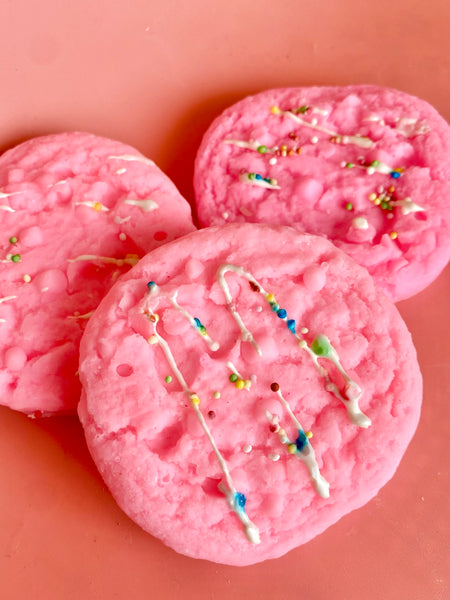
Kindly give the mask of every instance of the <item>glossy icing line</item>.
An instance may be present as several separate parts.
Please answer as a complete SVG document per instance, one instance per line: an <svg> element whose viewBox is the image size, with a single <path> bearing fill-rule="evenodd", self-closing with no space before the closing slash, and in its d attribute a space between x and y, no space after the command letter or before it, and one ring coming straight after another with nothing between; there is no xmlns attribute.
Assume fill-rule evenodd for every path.
<svg viewBox="0 0 450 600"><path fill-rule="evenodd" d="M139 256L131 254L122 259L118 259L113 257L107 257L95 255L80 255L73 259L68 259L68 262L72 263L82 261L89 261L94 262L99 261L108 264L114 264L120 267L125 264L133 266L139 261Z"/></svg>
<svg viewBox="0 0 450 600"><path fill-rule="evenodd" d="M143 212L149 212L157 209L159 206L154 200L150 199L126 199L123 203L128 205L135 206L139 207Z"/></svg>
<svg viewBox="0 0 450 600"><path fill-rule="evenodd" d="M141 163L150 165L155 166L155 162L150 159L142 155L125 154L123 155L114 155L108 156L109 161L110 160L120 160L130 162L139 162Z"/></svg>
<svg viewBox="0 0 450 600"><path fill-rule="evenodd" d="M5 296L0 298L0 304L17 298L17 296L13 295L9 295L11 296Z"/></svg>
<svg viewBox="0 0 450 600"><path fill-rule="evenodd" d="M231 264L225 264L220 266L217 272L217 280L224 293L228 308L240 330L242 340L250 342L258 353L263 354L253 335L246 327L236 307L225 277L226 272L232 272L248 281L254 291L262 295L268 302L272 310L281 320L285 321L289 330L297 340L299 347L305 350L308 354L319 373L324 378L326 390L334 394L345 406L350 420L357 425L365 428L371 425L371 420L359 409L359 402L362 392L357 383L351 379L342 366L337 353L325 335L318 335L309 347L306 341L296 331L296 325L294 320L288 318L287 312L278 305L274 296L266 291L258 281L247 271L242 267ZM338 370L345 382L345 398L341 393L337 385L332 382L326 369L319 364L318 357L328 359Z"/></svg>
<svg viewBox="0 0 450 600"><path fill-rule="evenodd" d="M153 335L156 337L150 343L156 342L161 348L174 375L188 399L210 443L226 481L226 486L223 481L219 486L230 508L238 517L243 527L246 536L249 541L254 544L260 544L259 529L249 518L245 510L245 505L246 499L244 495L236 490L226 462L216 444L210 430L200 409L200 399L198 395L189 388L173 356L172 352L168 343L157 331L157 324L159 317L149 306L150 301L159 288L152 282L150 282L146 296L145 308L143 313L153 326Z"/></svg>
<svg viewBox="0 0 450 600"><path fill-rule="evenodd" d="M296 114L290 110L284 111L274 105L271 109L271 113L275 115L286 116L298 124L329 135L334 143L345 144L353 144L363 148L371 148L376 144L370 139L360 135L343 135L314 123L305 120L301 118Z"/></svg>
<svg viewBox="0 0 450 600"><path fill-rule="evenodd" d="M216 351L220 348L220 344L211 339L205 328L202 324L199 319L190 314L185 308L181 307L177 301L177 291L173 296L169 297L169 301L175 309L187 319L192 326L207 344L211 349L212 351Z"/></svg>

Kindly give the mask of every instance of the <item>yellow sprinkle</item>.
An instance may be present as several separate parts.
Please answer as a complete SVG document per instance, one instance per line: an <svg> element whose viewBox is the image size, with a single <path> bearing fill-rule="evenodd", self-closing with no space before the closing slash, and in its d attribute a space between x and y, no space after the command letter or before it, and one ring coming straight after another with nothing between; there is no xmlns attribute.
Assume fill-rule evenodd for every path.
<svg viewBox="0 0 450 600"><path fill-rule="evenodd" d="M274 178L270 180L270 183L273 185L277 185L278 183L277 179L274 179Z"/></svg>
<svg viewBox="0 0 450 600"><path fill-rule="evenodd" d="M273 294L269 293L270 294L267 294L266 298L269 303L274 302L275 302L275 298Z"/></svg>
<svg viewBox="0 0 450 600"><path fill-rule="evenodd" d="M391 239L393 239L393 240L397 239L398 235L396 231L392 231L390 234Z"/></svg>
<svg viewBox="0 0 450 600"><path fill-rule="evenodd" d="M199 397L195 394L192 394L190 397L190 399L191 403L195 406L199 406L200 402L200 401Z"/></svg>
<svg viewBox="0 0 450 600"><path fill-rule="evenodd" d="M98 212L100 212L102 209L102 204L98 202L95 202L93 205L94 210Z"/></svg>
<svg viewBox="0 0 450 600"><path fill-rule="evenodd" d="M378 197L374 200L374 204L378 206L379 204L380 206L381 201L382 200Z"/></svg>
<svg viewBox="0 0 450 600"><path fill-rule="evenodd" d="M374 201L375 201L377 197L376 193L371 193L369 196L369 200L373 202Z"/></svg>
<svg viewBox="0 0 450 600"><path fill-rule="evenodd" d="M280 111L279 107L275 106L273 106L270 108L270 112L275 115L280 113Z"/></svg>
<svg viewBox="0 0 450 600"><path fill-rule="evenodd" d="M158 343L158 339L156 335L153 335L148 338L148 343L150 344L154 344Z"/></svg>
<svg viewBox="0 0 450 600"><path fill-rule="evenodd" d="M220 399L221 395L219 391L214 391L213 394L213 398L216 399Z"/></svg>
<svg viewBox="0 0 450 600"><path fill-rule="evenodd" d="M288 444L287 447L288 452L291 454L292 454L296 453L297 449L296 444Z"/></svg>
<svg viewBox="0 0 450 600"><path fill-rule="evenodd" d="M305 340L301 340L298 342L298 346L301 348L306 348L307 346L307 342Z"/></svg>
<svg viewBox="0 0 450 600"><path fill-rule="evenodd" d="M238 378L235 382L235 387L238 389L243 389L245 387L245 383L242 379Z"/></svg>
<svg viewBox="0 0 450 600"><path fill-rule="evenodd" d="M313 432L311 431L306 431L305 434L308 439L311 439L313 436Z"/></svg>

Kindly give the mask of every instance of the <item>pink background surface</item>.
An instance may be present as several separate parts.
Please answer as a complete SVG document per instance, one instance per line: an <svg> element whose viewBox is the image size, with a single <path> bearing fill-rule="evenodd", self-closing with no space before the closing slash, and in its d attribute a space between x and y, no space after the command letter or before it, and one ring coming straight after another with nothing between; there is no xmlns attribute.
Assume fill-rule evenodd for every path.
<svg viewBox="0 0 450 600"><path fill-rule="evenodd" d="M155 160L190 201L195 150L211 119L230 103L265 88L288 85L370 83L395 87L427 99L450 121L449 83L450 75L450 6L446 0L355 2L349 0L211 1L203 0L157 2L153 0L107 1L2 0L0 7L0 150L36 135L82 129L130 143ZM102 483L85 447L82 429L75 418L34 420L0 407L0 600L84 600L123 599L205 599L400 600L449 599L449 499L450 267L437 281L416 297L398 305L413 335L425 381L423 412L419 428L394 479L367 506L347 516L315 540L280 559L246 568L226 567L179 556L133 524L115 504Z"/></svg>

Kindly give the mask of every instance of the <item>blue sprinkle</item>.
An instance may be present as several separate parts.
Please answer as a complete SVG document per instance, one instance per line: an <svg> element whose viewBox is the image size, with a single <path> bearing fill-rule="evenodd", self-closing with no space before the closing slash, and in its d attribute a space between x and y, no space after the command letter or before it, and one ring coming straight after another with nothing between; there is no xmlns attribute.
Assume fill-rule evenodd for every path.
<svg viewBox="0 0 450 600"><path fill-rule="evenodd" d="M246 499L245 495L239 492L236 492L235 495L234 500L236 505L239 509L243 510L245 509Z"/></svg>
<svg viewBox="0 0 450 600"><path fill-rule="evenodd" d="M293 319L289 319L287 322L287 326L290 331L295 334L295 320Z"/></svg>
<svg viewBox="0 0 450 600"><path fill-rule="evenodd" d="M156 286L155 285L155 282L153 281L151 281L147 283L147 287L149 291L152 287Z"/></svg>
<svg viewBox="0 0 450 600"><path fill-rule="evenodd" d="M302 430L299 430L299 434L297 439L295 443L299 452L300 451L307 445L308 441L308 440L305 434Z"/></svg>
<svg viewBox="0 0 450 600"><path fill-rule="evenodd" d="M400 172L394 171L390 173L390 176L395 179L399 178L401 174Z"/></svg>
<svg viewBox="0 0 450 600"><path fill-rule="evenodd" d="M199 319L198 318L194 318L194 320L196 327L200 328L202 325Z"/></svg>
<svg viewBox="0 0 450 600"><path fill-rule="evenodd" d="M278 304L274 303L272 304L271 305L272 311L276 312L277 314L279 309L280 308Z"/></svg>
<svg viewBox="0 0 450 600"><path fill-rule="evenodd" d="M261 180L263 179L261 175L260 174L256 174L255 177L257 180Z"/></svg>
<svg viewBox="0 0 450 600"><path fill-rule="evenodd" d="M287 313L285 309L280 308L277 312L277 316L281 319L285 319L287 315Z"/></svg>

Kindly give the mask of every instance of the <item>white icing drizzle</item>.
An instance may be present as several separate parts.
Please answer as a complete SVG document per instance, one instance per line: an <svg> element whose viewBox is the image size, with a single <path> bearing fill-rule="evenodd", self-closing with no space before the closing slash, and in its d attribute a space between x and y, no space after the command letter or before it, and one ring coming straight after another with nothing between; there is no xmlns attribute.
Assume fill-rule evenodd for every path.
<svg viewBox="0 0 450 600"><path fill-rule="evenodd" d="M0 210L6 211L9 212L17 212L14 209L7 205L0 205Z"/></svg>
<svg viewBox="0 0 450 600"><path fill-rule="evenodd" d="M254 178L250 178L250 173L243 173L239 176L239 180L247 184L268 189L282 189L278 185L270 182L263 178L259 179Z"/></svg>
<svg viewBox="0 0 450 600"><path fill-rule="evenodd" d="M226 462L216 444L199 406L200 402L196 393L189 389L183 376L176 363L169 345L165 339L158 333L157 328L158 316L147 306L144 314L153 325L154 335L158 344L161 348L172 371L188 399L209 441L226 481L226 486L222 481L219 485L219 489L225 494L225 498L230 508L237 516L241 522L246 536L249 541L254 544L260 544L259 529L252 523L245 511L236 501L238 493L235 487ZM155 289L150 289L147 295L147 305Z"/></svg>
<svg viewBox="0 0 450 600"><path fill-rule="evenodd" d="M14 295L10 295L10 296L1 297L0 300L0 304L17 298L18 297Z"/></svg>
<svg viewBox="0 0 450 600"><path fill-rule="evenodd" d="M319 364L318 357L303 338L291 330L294 336L299 341L299 347L307 352L319 373L325 380L325 388L345 405L350 421L363 428L369 427L372 421L359 409L359 402L362 392L357 383L351 379L341 365L338 355L326 336L320 335L315 339L324 341L329 351L326 355L322 356L334 364L344 379L346 398L341 394L338 387L332 382L326 369ZM230 271L252 283L267 300L268 294L255 278L248 272L240 266L229 264L224 264L217 270L217 279L224 293L228 308L231 313L241 332L242 340L250 342L258 353L262 355L261 349L251 333L246 327L237 310L224 275ZM281 319L286 321L287 317Z"/></svg>
<svg viewBox="0 0 450 600"><path fill-rule="evenodd" d="M139 207L143 212L149 212L154 210L158 208L159 206L154 200L150 199L125 199L124 204L135 206Z"/></svg>
<svg viewBox="0 0 450 600"><path fill-rule="evenodd" d="M168 298L173 307L185 317L196 331L201 338L205 341L212 351L216 351L220 348L220 344L212 339L206 331L202 333L195 319L185 308L181 307L177 301L177 297L178 291L173 296Z"/></svg>
<svg viewBox="0 0 450 600"><path fill-rule="evenodd" d="M380 126L384 126L385 124L385 123L384 119L379 116L375 114L372 114L362 120L364 121L368 121L375 122L379 123Z"/></svg>
<svg viewBox="0 0 450 600"><path fill-rule="evenodd" d="M125 155L112 156L108 156L108 159L111 160L115 159L116 160L121 160L131 162L138 162L155 166L155 162L150 159L144 156L140 155L124 154Z"/></svg>
<svg viewBox="0 0 450 600"><path fill-rule="evenodd" d="M274 114L282 115L286 115L294 121L299 124L313 129L327 134L334 138L334 142L342 144L353 144L365 148L370 148L374 146L374 142L368 138L360 135L343 135L316 124L314 124L303 119L291 111L285 111L279 110Z"/></svg>
<svg viewBox="0 0 450 600"><path fill-rule="evenodd" d="M82 205L87 206L93 208L98 212L99 212L103 211L108 212L110 209L99 202L95 201L79 201L74 203L74 205Z"/></svg>
<svg viewBox="0 0 450 600"><path fill-rule="evenodd" d="M355 229L366 230L368 229L369 225L367 219L363 217L355 217L352 221L352 225Z"/></svg>
<svg viewBox="0 0 450 600"><path fill-rule="evenodd" d="M133 266L139 261L139 257L137 255L131 254L122 259L118 259L113 257L108 257L93 255L81 255L73 259L68 259L68 262L89 261L93 262L98 261L108 264L115 264L118 266L122 266L125 264Z"/></svg>
<svg viewBox="0 0 450 600"><path fill-rule="evenodd" d="M319 496L326 498L330 497L329 488L329 484L321 474L315 455L314 449L307 438L301 425L292 411L290 406L283 396L279 389L277 394L281 402L288 413L294 425L299 433L302 432L306 440L305 444L301 450L292 454L301 460L308 470L312 483ZM271 424L274 425L282 443L288 445L296 443L291 442L282 428L279 428L278 418L266 410L266 415Z"/></svg>
<svg viewBox="0 0 450 600"><path fill-rule="evenodd" d="M418 135L422 135L426 134L430 132L430 128L425 121L419 121L418 119L407 117L403 117L398 120L396 124L395 129L401 134L408 138L414 137Z"/></svg>
<svg viewBox="0 0 450 600"><path fill-rule="evenodd" d="M67 317L68 319L79 320L86 320L90 318L94 313L96 311L89 311L89 312L84 314L80 314L68 315Z"/></svg>
<svg viewBox="0 0 450 600"><path fill-rule="evenodd" d="M127 169L125 168L121 168L119 169L115 172L117 175L121 175L125 173L126 173Z"/></svg>
<svg viewBox="0 0 450 600"><path fill-rule="evenodd" d="M408 197L402 200L393 200L389 203L394 206L400 207L403 215L405 215L416 212L422 212L426 209L411 200L412 199Z"/></svg>
<svg viewBox="0 0 450 600"><path fill-rule="evenodd" d="M225 264L220 267L217 272L217 278L225 296L228 308L231 313L241 332L241 337L243 341L250 342L261 357L262 353L261 350L250 331L245 326L242 319L237 311L228 285L225 278L225 274L229 271L233 272L238 275L243 277L254 284L259 286L263 295L265 292L251 275L241 267L229 264Z"/></svg>
<svg viewBox="0 0 450 600"><path fill-rule="evenodd" d="M261 142L251 140L247 142L247 141L231 139L227 139L223 141L223 143L228 144L234 145L241 148L257 151L258 147L262 146ZM267 153L272 153L275 151L272 149L267 148L266 154Z"/></svg>
<svg viewBox="0 0 450 600"><path fill-rule="evenodd" d="M122 224L128 222L131 218L131 216L127 216L123 218L117 215L114 217L114 221L118 224Z"/></svg>

